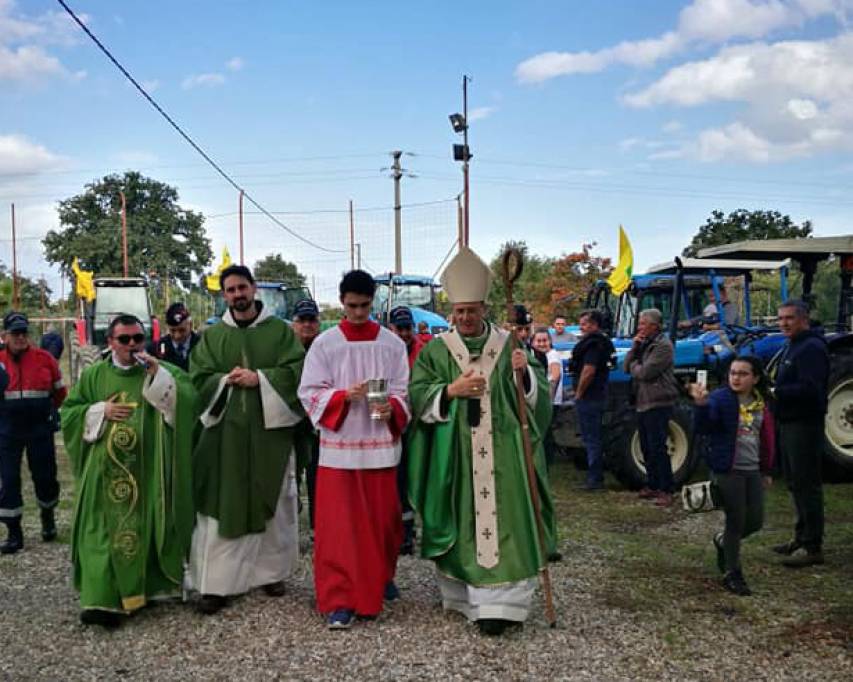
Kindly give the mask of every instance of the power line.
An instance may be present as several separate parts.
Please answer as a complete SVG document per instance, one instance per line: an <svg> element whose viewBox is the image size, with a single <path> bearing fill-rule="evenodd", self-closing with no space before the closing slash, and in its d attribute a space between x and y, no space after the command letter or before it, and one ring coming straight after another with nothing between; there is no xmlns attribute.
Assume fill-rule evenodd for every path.
<svg viewBox="0 0 853 682"><path fill-rule="evenodd" d="M290 228L268 211L247 192L206 153L166 112L147 92L77 16L64 0L56 0L69 15L129 81L155 109L204 160L238 192L242 192L244 197L261 212L280 227L299 240L322 251L342 253L346 250L329 249L306 238Z"/></svg>
<svg viewBox="0 0 853 682"><path fill-rule="evenodd" d="M300 211L270 211L276 215L294 215L298 216L302 215L325 214L348 214L350 209L319 209ZM406 209L457 202L454 196L453 198L405 204L401 204L401 209ZM354 208L354 213L374 212L391 210L395 209L394 205ZM239 214L237 211L224 213L208 215L204 217L209 220L227 217L232 217ZM259 212L250 211L246 213L244 210L244 215L258 215Z"/></svg>

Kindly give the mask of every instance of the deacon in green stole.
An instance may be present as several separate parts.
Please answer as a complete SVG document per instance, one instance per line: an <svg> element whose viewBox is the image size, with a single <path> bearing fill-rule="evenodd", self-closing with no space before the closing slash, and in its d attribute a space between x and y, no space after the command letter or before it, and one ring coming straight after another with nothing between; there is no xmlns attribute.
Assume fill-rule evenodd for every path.
<svg viewBox="0 0 853 682"><path fill-rule="evenodd" d="M235 265L224 269L220 276L221 290L229 307L221 322L207 329L190 356L190 375L200 394L202 430L195 448L193 474L197 517L192 544L187 586L200 594L199 611L212 615L227 604L227 598L261 586L271 597L284 594L284 579L292 572L298 558L297 497L293 451L294 428L305 416L296 394L305 352L290 327L255 299L256 287L249 268Z"/></svg>
<svg viewBox="0 0 853 682"><path fill-rule="evenodd" d="M193 521L191 470L192 437L196 416L196 394L184 371L145 354L142 322L130 315L118 315L111 324L107 334L112 356L86 369L72 389L61 410L63 436L76 481L76 497L71 539L74 583L80 594L83 623L113 627L120 624L120 616L140 609L151 599L181 597L184 564L189 550Z"/></svg>
<svg viewBox="0 0 853 682"><path fill-rule="evenodd" d="M409 497L423 521L422 555L436 563L444 608L462 612L486 634L501 634L509 622L522 622L527 618L538 575L556 544L553 510L542 443L551 415L550 391L542 368L529 352L513 348L509 334L484 321L485 302L490 280L490 270L473 251L463 247L442 275L443 287L453 305L454 330L440 335L422 350L414 365L409 392L415 417L409 443ZM518 415L519 408L527 411L546 538L544 552L539 543L535 515L530 496ZM519 407L513 369L525 369L525 404Z"/></svg>

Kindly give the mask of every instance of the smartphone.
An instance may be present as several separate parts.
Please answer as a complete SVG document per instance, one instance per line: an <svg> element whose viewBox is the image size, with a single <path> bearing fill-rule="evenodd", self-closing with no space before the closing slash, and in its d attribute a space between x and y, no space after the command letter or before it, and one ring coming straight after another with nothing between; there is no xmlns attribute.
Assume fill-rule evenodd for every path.
<svg viewBox="0 0 853 682"><path fill-rule="evenodd" d="M707 370L697 370L696 377L696 383L700 385L707 390L707 384L708 374Z"/></svg>

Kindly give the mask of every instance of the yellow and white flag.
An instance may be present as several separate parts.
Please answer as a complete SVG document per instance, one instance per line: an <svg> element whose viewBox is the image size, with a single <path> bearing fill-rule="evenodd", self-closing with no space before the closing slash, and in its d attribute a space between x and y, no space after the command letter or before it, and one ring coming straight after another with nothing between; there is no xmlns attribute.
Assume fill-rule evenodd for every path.
<svg viewBox="0 0 853 682"><path fill-rule="evenodd" d="M213 274L206 276L206 284L208 291L214 292L215 291L220 291L219 276L224 269L231 265L231 259L227 247L223 247L221 261L216 270Z"/></svg>
<svg viewBox="0 0 853 682"><path fill-rule="evenodd" d="M75 278L75 285L76 295L80 298L88 302L94 301L96 296L93 281L93 271L83 271L80 267L77 257L74 257L71 268Z"/></svg>
<svg viewBox="0 0 853 682"><path fill-rule="evenodd" d="M608 277L607 282L611 289L613 295L619 295L629 287L633 268L633 254L631 245L625 232L621 224L619 227L619 259L617 265Z"/></svg>

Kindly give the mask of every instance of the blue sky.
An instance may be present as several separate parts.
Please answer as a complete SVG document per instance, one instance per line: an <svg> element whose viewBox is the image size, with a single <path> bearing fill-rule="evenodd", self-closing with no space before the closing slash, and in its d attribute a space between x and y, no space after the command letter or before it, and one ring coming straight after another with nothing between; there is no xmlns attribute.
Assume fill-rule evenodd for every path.
<svg viewBox="0 0 853 682"><path fill-rule="evenodd" d="M302 235L338 253L328 253L300 243L262 216L246 216L248 263L274 250L295 261L314 281L320 299L332 299L337 275L348 266L347 201L354 200L356 229L366 265L379 272L393 267L393 217L387 207L393 203L389 150L405 150L404 166L416 176L403 179L403 204L426 204L404 210L404 269L430 275L437 269L456 235L454 197L461 189L461 170L449 156L455 137L446 116L461 108L461 75L470 74L472 172L471 245L487 258L507 239L523 239L540 255L558 255L595 240L599 254L616 257L617 226L623 223L633 243L637 270L675 256L713 209L772 209L814 222L817 235L848 233L849 185L853 168L853 35L848 30L850 0L749 0L421 3L357 2L71 0L69 4L174 118L259 201ZM225 244L236 256L236 194L175 134L51 0L0 0L0 261L10 263L8 203L15 201L23 240L19 254L25 275L43 274L58 290L58 277L42 259L38 238L56 225L55 202L81 191L86 181L130 168L177 186L184 205L204 212L216 252Z"/></svg>

